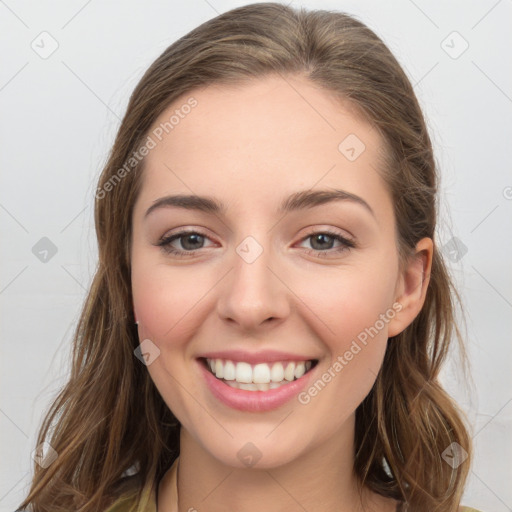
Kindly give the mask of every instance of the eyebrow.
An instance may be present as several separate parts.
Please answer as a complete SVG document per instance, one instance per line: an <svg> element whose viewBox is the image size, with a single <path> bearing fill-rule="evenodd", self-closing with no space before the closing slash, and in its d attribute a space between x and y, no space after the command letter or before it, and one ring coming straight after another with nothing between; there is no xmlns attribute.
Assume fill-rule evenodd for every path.
<svg viewBox="0 0 512 512"><path fill-rule="evenodd" d="M354 203L362 206L375 217L374 211L366 201L357 195L338 189L329 189L325 190L309 190L299 191L291 195L282 202L277 212L284 213L312 208L321 205L339 201L344 201ZM159 208L170 207L176 207L184 209L216 214L225 214L227 209L224 203L212 197L193 195L170 195L155 200L145 213L145 219L152 212Z"/></svg>

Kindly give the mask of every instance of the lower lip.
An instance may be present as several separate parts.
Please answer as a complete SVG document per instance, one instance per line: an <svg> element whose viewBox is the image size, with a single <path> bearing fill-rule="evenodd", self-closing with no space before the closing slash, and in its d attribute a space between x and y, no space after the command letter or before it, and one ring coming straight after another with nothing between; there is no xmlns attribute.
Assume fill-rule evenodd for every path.
<svg viewBox="0 0 512 512"><path fill-rule="evenodd" d="M215 377L205 366L201 360L197 360L199 366L209 389L215 397L229 407L243 411L256 412L262 412L275 409L283 405L299 394L301 390L305 388L315 368L313 368L298 379L287 384L282 385L278 388L266 391L250 391L233 388Z"/></svg>

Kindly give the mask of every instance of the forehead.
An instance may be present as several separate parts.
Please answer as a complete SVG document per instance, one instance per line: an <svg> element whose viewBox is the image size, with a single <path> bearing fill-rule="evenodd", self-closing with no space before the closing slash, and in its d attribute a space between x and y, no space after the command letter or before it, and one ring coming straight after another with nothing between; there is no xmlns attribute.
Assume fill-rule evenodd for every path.
<svg viewBox="0 0 512 512"><path fill-rule="evenodd" d="M148 133L156 144L146 157L145 162L143 192L154 200L165 193L176 192L215 195L229 203L281 199L283 189L290 191L306 188L331 187L342 188L352 193L377 200L387 192L379 172L383 147L383 139L351 106L305 78L271 76L235 85L216 84L187 93L178 99L160 115Z"/></svg>

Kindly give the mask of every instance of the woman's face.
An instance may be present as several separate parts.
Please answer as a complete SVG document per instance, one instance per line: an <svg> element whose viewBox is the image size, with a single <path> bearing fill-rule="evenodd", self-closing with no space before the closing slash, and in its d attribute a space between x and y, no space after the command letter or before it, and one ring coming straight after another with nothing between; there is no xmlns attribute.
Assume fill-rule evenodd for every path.
<svg viewBox="0 0 512 512"><path fill-rule="evenodd" d="M201 449L228 465L240 467L259 457L258 467L271 467L288 462L352 429L355 410L371 389L382 363L388 337L397 334L400 304L396 302L401 284L392 201L379 172L383 143L378 133L341 103L305 79L270 77L237 86L210 86L184 96L163 113L149 132L154 144L146 158L142 188L133 212L132 267L133 304L148 370L164 400ZM219 378L206 368L210 360ZM175 195L208 199L173 199ZM170 251L188 251L178 256Z"/></svg>

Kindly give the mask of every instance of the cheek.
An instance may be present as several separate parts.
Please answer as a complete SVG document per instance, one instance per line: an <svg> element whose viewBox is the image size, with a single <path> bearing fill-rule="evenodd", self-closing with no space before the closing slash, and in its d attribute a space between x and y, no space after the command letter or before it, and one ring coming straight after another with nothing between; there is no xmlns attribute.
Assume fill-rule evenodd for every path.
<svg viewBox="0 0 512 512"><path fill-rule="evenodd" d="M135 265L132 274L132 288L134 307L139 324L139 334L150 339L156 343L170 336L175 337L175 331L180 329L180 324L190 308L197 294L193 288L180 281L179 277L170 272L163 266L144 267Z"/></svg>
<svg viewBox="0 0 512 512"><path fill-rule="evenodd" d="M392 269L385 269L381 267L378 272L370 267L364 268L346 267L323 273L313 273L308 277L303 277L297 294L311 310L317 318L316 324L324 326L322 332L327 334L330 339L335 340L331 343L340 350L344 350L344 346L359 335L377 324L377 329L382 332L382 337L387 338L387 329L388 323L380 321L381 315L385 315L394 302L394 283Z"/></svg>
<svg viewBox="0 0 512 512"><path fill-rule="evenodd" d="M205 267L201 269L192 265L176 266L172 267L164 263L152 261L150 257L138 258L134 256L132 262L132 291L134 308L139 325L139 337L141 341L147 338L154 342L162 352L184 352L179 358L186 358L187 352L182 351L188 347L188 342L196 335L204 320L209 292L213 289L218 278L218 274Z"/></svg>
<svg viewBox="0 0 512 512"><path fill-rule="evenodd" d="M377 272L360 272L359 270L346 268L343 272L315 279L315 286L304 287L302 291L305 303L310 307L314 314L310 314L310 325L317 325L316 335L320 337L329 354L316 380L299 398L300 403L312 408L311 418L330 418L330 427L325 426L326 434L335 430L354 412L371 390L382 365L387 345L387 337L388 321L394 316L393 303L393 281L384 277L379 277Z"/></svg>
<svg viewBox="0 0 512 512"><path fill-rule="evenodd" d="M198 285L202 280L194 280L195 285L191 286L186 271L178 269L173 271L165 265L146 262L145 264L135 258L132 262L132 289L134 309L137 315L139 340L149 339L159 348L160 354L148 368L151 378L170 409L186 423L188 403L187 398L178 382L185 382L187 374L186 362L188 355L187 349L189 341L197 330L198 301L204 294Z"/></svg>
<svg viewBox="0 0 512 512"><path fill-rule="evenodd" d="M360 266L345 266L323 274L317 272L303 278L301 288L298 293L310 309L310 325L317 325L316 335L322 340L329 353L329 357L322 369L321 380L317 388L321 390L326 382L326 391L321 391L322 398L316 401L317 407L330 409L333 403L340 404L330 411L341 422L348 412L355 410L371 389L380 370L387 345L389 323L397 312L393 309L395 280L394 260L382 261L378 259L373 259ZM313 389L312 394L316 396L317 389Z"/></svg>

